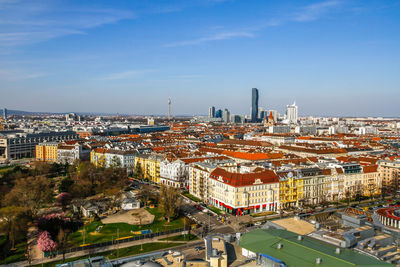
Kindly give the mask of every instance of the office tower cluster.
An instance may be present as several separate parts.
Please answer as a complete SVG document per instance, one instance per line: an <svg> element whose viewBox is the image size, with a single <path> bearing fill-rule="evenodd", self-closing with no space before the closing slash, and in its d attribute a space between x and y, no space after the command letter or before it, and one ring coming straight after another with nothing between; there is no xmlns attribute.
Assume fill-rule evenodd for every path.
<svg viewBox="0 0 400 267"><path fill-rule="evenodd" d="M262 122L271 124L278 121L279 115L277 110L268 110L263 107L259 107L259 90L256 88L252 88L250 114L250 116L246 118L240 115L231 115L228 109L217 109L212 105L209 109L209 119L216 119L220 118L224 122L241 123L245 122L258 123ZM296 124L298 121L298 108L294 102L292 105L287 105L285 115L280 119L283 123L290 124Z"/></svg>

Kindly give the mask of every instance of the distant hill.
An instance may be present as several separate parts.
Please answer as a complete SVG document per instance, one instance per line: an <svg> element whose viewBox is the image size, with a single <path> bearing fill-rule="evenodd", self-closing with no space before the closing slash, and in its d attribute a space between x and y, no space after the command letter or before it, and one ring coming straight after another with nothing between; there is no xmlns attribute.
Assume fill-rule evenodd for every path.
<svg viewBox="0 0 400 267"><path fill-rule="evenodd" d="M111 113L91 112L43 112L15 110L12 110L8 109L7 111L9 116L12 115L16 115L20 116L24 115L28 116L37 115L45 115L43 114L50 115L62 115L70 113L74 113L78 115L95 116L115 116L117 113ZM166 115L160 114L149 114L145 115L141 114L126 114L118 113L121 116L154 116L158 117L159 116L163 117L164 115L166 118ZM192 115L176 115L173 117L192 117ZM0 116L2 116L3 109L0 109Z"/></svg>

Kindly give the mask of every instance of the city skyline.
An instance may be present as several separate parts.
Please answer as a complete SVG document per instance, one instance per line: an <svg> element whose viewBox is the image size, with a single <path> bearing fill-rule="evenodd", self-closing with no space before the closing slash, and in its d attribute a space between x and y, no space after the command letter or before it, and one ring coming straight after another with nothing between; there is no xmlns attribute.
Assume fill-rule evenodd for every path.
<svg viewBox="0 0 400 267"><path fill-rule="evenodd" d="M257 87L260 91L259 106L284 113L286 104L296 101L301 108L299 115L330 116L369 116L398 117L399 109L396 101L400 96L399 83L400 55L397 29L400 25L400 7L398 2L354 1L310 1L273 2L255 1L250 5L243 1L177 1L148 3L136 1L112 3L101 1L89 4L78 1L4 1L0 2L0 14L3 19L0 23L0 90L0 106L15 110L43 112L80 112L134 114L167 114L166 100L170 94L172 101L171 115L191 115L206 114L209 106L227 107L232 114L248 114L250 99L248 88Z"/></svg>

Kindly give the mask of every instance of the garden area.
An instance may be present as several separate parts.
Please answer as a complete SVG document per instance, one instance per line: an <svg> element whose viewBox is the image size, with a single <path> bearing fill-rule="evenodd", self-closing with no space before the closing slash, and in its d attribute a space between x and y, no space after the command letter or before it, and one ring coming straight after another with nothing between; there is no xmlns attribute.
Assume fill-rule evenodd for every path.
<svg viewBox="0 0 400 267"><path fill-rule="evenodd" d="M85 244L91 244L109 241L119 238L129 237L142 234L139 232L142 231L149 230L154 233L163 231L172 230L184 227L184 219L181 217L173 219L168 223L164 218L161 211L157 208L146 208L147 211L154 216L154 220L152 224L142 225L133 225L126 223L116 223L104 224L99 220L87 223L77 231L69 235L69 242L75 246L79 246Z"/></svg>

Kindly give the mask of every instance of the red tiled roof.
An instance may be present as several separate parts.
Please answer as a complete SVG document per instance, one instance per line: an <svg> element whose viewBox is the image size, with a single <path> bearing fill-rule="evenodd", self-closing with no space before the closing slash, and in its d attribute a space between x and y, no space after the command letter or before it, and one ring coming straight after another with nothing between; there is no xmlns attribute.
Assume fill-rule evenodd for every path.
<svg viewBox="0 0 400 267"><path fill-rule="evenodd" d="M216 168L212 173L211 171L210 178L215 180L219 180L219 177L222 177L223 183L236 187L243 186L253 185L258 178L263 184L274 183L278 183L279 179L278 175L272 170L264 170L259 172L247 173L241 174L243 173L235 173L229 172L224 169L220 168Z"/></svg>
<svg viewBox="0 0 400 267"><path fill-rule="evenodd" d="M377 172L378 166L379 165L371 165L367 166L363 166L363 171L364 173L368 173Z"/></svg>

